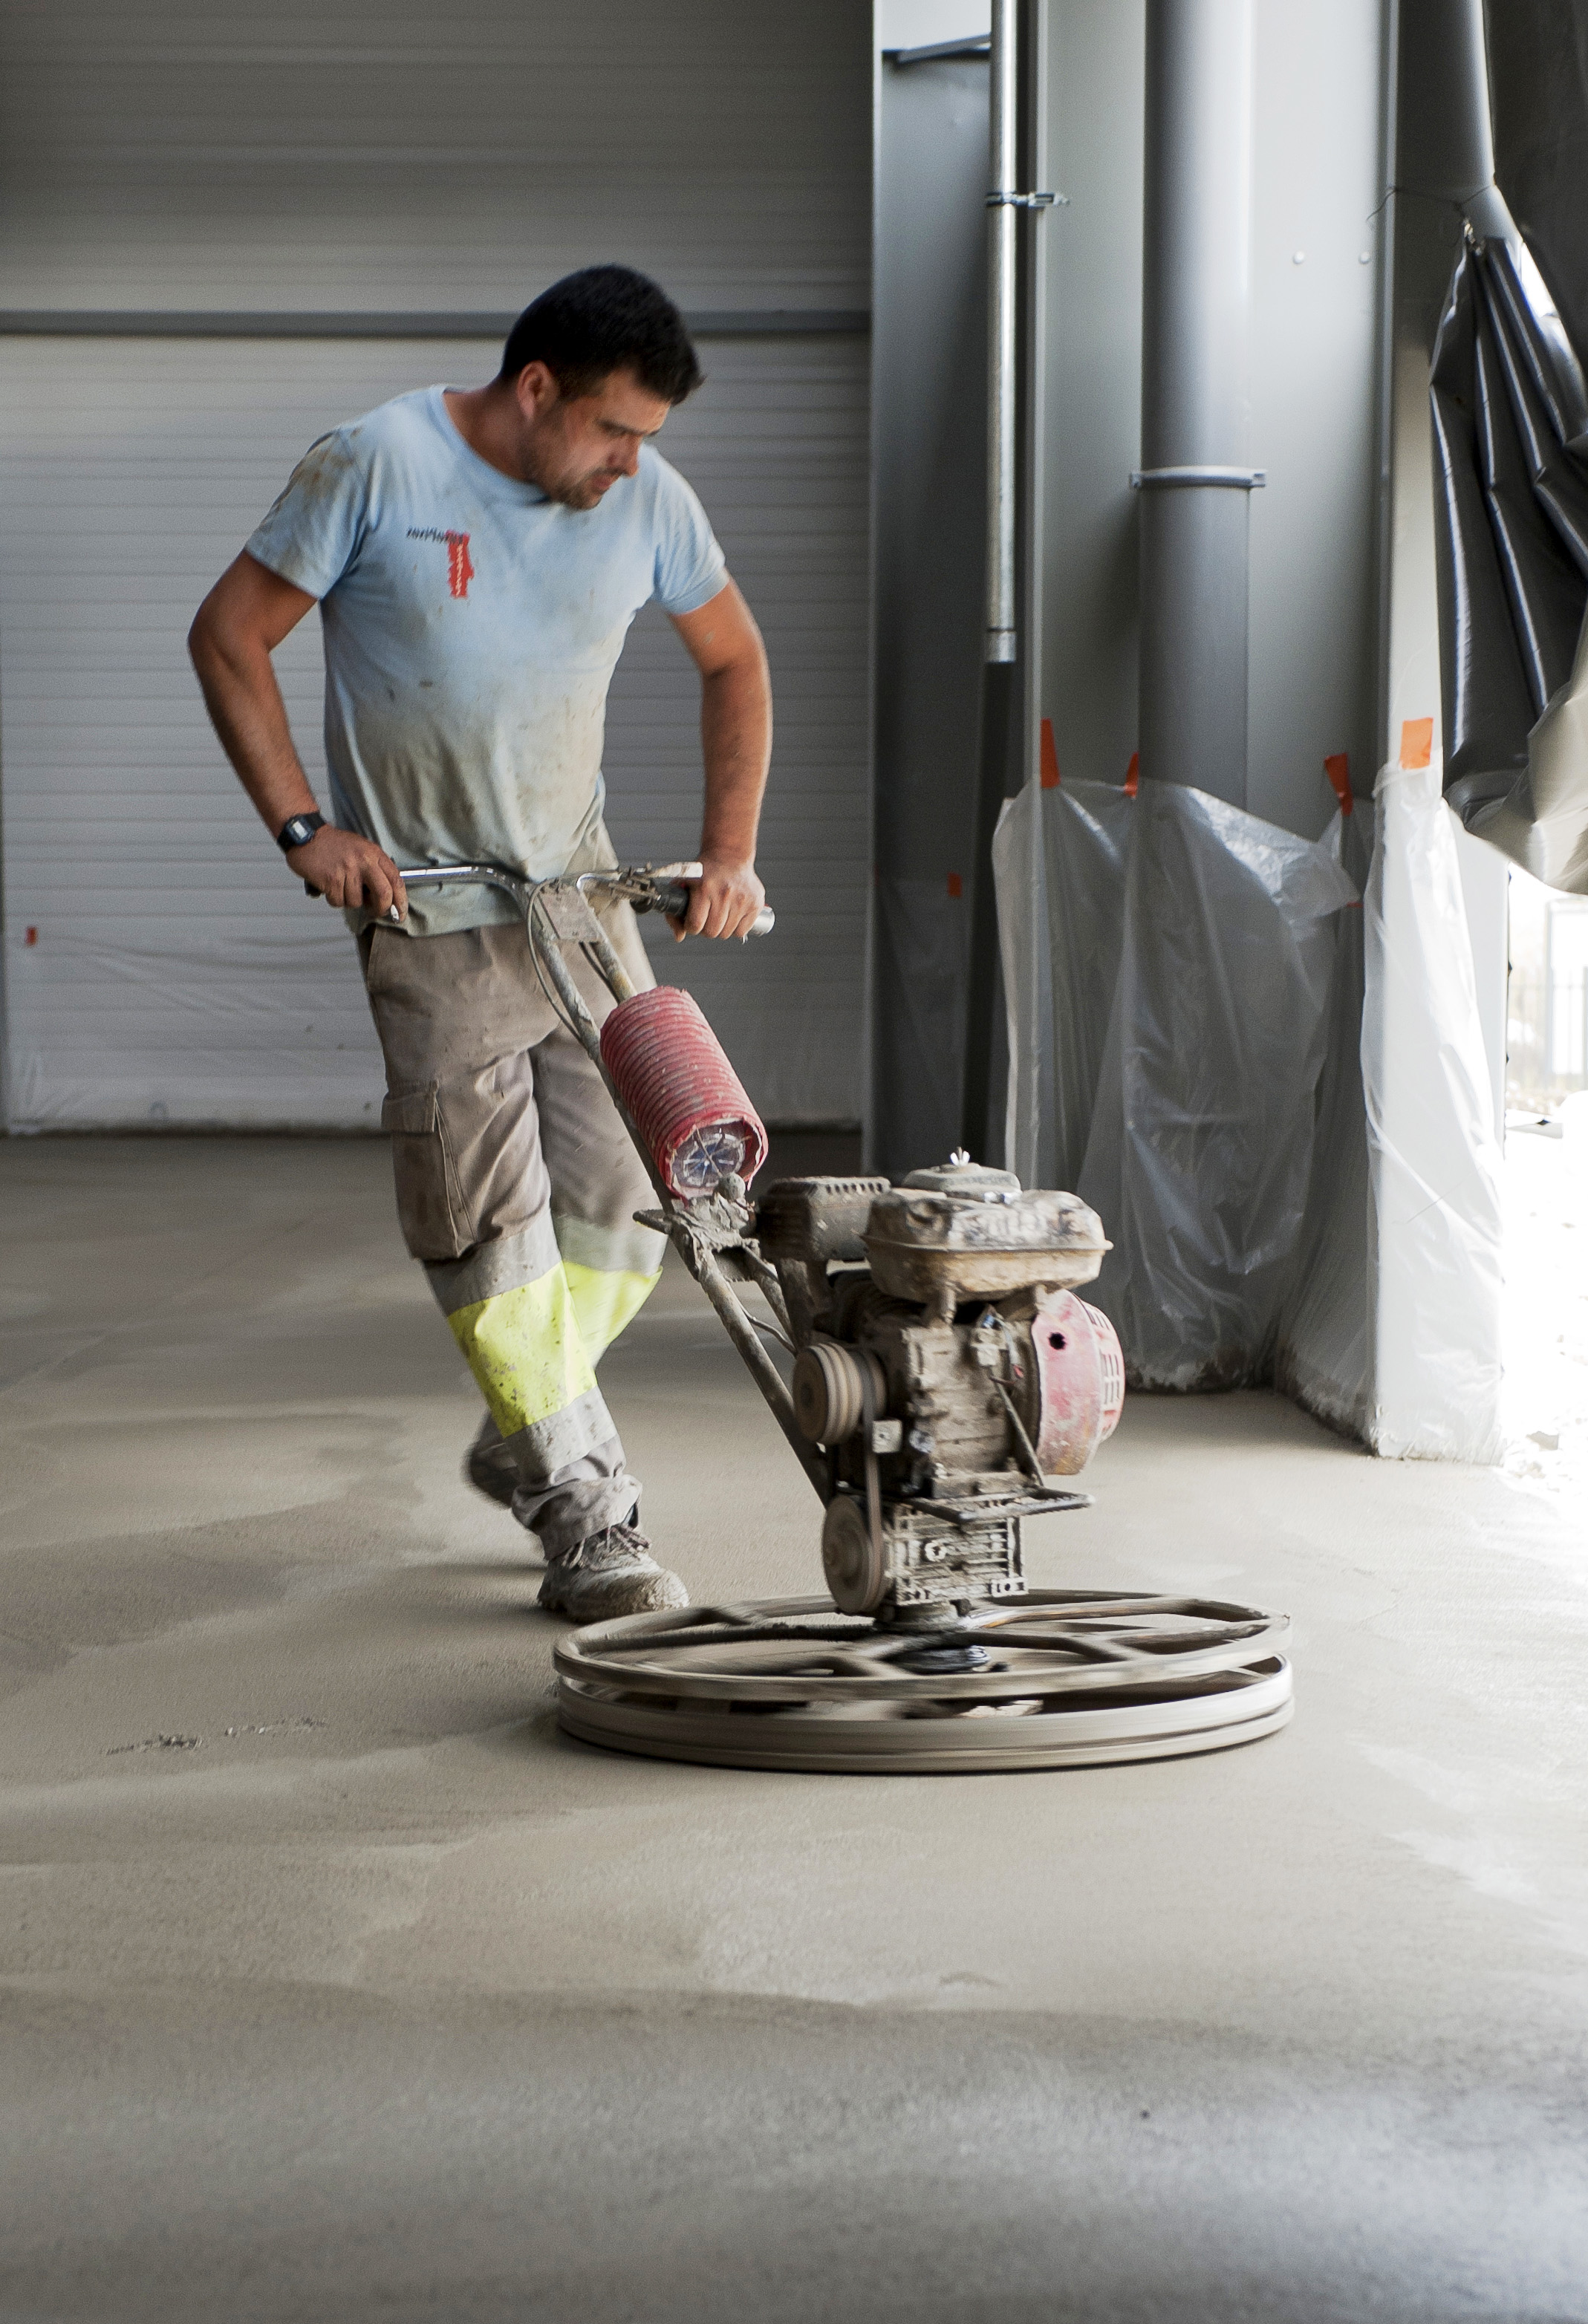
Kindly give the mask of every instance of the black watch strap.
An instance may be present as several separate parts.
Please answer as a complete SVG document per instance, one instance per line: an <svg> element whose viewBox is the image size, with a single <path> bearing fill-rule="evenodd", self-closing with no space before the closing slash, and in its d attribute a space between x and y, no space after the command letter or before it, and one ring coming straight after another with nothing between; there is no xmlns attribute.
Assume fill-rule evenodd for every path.
<svg viewBox="0 0 1588 2324"><path fill-rule="evenodd" d="M306 815L300 814L289 817L277 835L277 844L283 853L289 853L306 844L317 830L325 826L326 819L316 811Z"/></svg>

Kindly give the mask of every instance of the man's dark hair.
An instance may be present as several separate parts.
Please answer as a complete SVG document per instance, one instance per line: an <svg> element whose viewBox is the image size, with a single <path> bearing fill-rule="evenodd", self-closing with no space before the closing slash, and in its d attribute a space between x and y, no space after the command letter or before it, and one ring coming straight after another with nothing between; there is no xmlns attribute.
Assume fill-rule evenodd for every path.
<svg viewBox="0 0 1588 2324"><path fill-rule="evenodd" d="M672 405L680 401L700 384L703 376L680 312L656 283L631 268L614 263L588 267L566 276L545 290L519 316L505 342L500 377L513 382L530 362L540 360L552 372L564 395L586 394L615 370L631 369L645 390Z"/></svg>

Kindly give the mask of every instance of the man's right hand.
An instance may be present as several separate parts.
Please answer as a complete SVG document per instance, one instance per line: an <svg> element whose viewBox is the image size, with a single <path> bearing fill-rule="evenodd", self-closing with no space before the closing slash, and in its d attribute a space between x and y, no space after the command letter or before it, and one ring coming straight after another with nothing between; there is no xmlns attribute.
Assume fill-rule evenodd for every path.
<svg viewBox="0 0 1588 2324"><path fill-rule="evenodd" d="M394 905L397 918L406 918L407 900L400 870L386 853L365 837L327 825L317 830L305 844L288 852L285 859L290 868L334 906L348 908L369 908L383 919L392 918Z"/></svg>

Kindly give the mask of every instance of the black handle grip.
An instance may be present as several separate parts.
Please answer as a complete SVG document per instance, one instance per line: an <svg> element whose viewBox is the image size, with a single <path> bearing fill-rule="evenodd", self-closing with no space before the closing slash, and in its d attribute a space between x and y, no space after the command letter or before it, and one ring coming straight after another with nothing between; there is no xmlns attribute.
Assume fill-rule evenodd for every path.
<svg viewBox="0 0 1588 2324"><path fill-rule="evenodd" d="M659 887L656 892L655 908L669 918L681 919L687 915L690 900L690 889L681 884L669 883ZM769 934L775 924L775 914L771 908L763 906L749 933L758 935Z"/></svg>

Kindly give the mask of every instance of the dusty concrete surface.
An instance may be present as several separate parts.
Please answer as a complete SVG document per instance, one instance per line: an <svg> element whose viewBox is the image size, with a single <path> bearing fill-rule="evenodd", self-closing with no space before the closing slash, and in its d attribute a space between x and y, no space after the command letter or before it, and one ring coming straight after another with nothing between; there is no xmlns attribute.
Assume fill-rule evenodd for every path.
<svg viewBox="0 0 1588 2324"><path fill-rule="evenodd" d="M1588 2318L1587 1543L1581 1517L1488 1473L1372 1463L1275 1399L1137 1400L1092 1474L1099 1507L1036 1534L1035 1578L1176 1585L1289 1607L1297 1618L1298 1718L1285 1736L1222 1757L1104 1771L946 1780L771 1776L625 1761L559 1740L548 1708L550 1639L512 1524L458 1482L473 1392L393 1230L380 1144L59 1140L0 1146L5 1393L0 1403L0 2314L8 2319L654 2324L840 2319L1556 2319ZM659 1545L703 1596L814 1587L815 1506L697 1293L671 1280L606 1368Z"/></svg>

